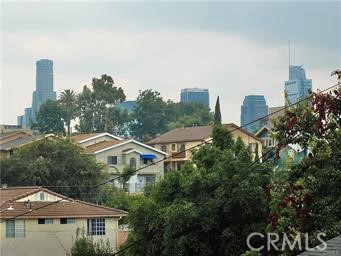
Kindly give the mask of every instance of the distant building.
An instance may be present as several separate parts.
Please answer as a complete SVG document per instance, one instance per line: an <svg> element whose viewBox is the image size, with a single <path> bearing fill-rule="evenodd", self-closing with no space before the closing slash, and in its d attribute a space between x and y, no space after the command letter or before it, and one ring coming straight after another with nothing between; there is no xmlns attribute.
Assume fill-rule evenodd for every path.
<svg viewBox="0 0 341 256"><path fill-rule="evenodd" d="M285 82L285 92L287 96L289 102L287 103L292 104L293 104L300 100L301 100L307 97L312 90L312 80L310 79L306 79L305 72L305 70L301 67L303 66L296 66L290 65L289 68L289 80Z"/></svg>
<svg viewBox="0 0 341 256"><path fill-rule="evenodd" d="M40 106L48 100L56 100L57 96L55 91L53 91L53 61L48 59L41 59L36 62L36 91L33 92L32 99L32 107L29 108L25 108L25 115L17 117L17 124L23 127L30 127L30 122L36 120L36 114L39 112Z"/></svg>
<svg viewBox="0 0 341 256"><path fill-rule="evenodd" d="M186 88L181 90L180 101L184 103L190 103L195 102L200 103L209 108L209 91L208 89L192 88Z"/></svg>
<svg viewBox="0 0 341 256"><path fill-rule="evenodd" d="M261 117L268 115L268 110L269 112L268 106L263 95L249 95L244 98L243 104L241 107L241 126L248 131L253 133L257 131L267 120L260 120L255 122L251 124L248 124L256 120Z"/></svg>

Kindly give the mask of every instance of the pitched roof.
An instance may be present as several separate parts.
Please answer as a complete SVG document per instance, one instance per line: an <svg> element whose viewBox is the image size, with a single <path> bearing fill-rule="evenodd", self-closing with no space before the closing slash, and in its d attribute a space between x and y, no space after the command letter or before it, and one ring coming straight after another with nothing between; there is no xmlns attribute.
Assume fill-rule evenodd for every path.
<svg viewBox="0 0 341 256"><path fill-rule="evenodd" d="M102 141L95 144L90 145L85 148L85 152L90 154L94 154L102 152L110 149L115 147L119 147L120 145L124 145L130 143L136 144L149 149L150 150L157 152L164 155L166 155L168 154L164 152L154 148L146 144L136 141L132 139L128 140L125 140L121 139L123 140L111 141ZM130 151L135 149L130 148Z"/></svg>
<svg viewBox="0 0 341 256"><path fill-rule="evenodd" d="M123 139L119 137L111 134L109 133L90 133L86 134L82 134L76 135L71 137L71 140L75 142L80 143L88 141L92 139L99 138L103 136L109 136L113 138L114 139L118 140L122 140Z"/></svg>
<svg viewBox="0 0 341 256"><path fill-rule="evenodd" d="M17 131L1 134L0 139L0 144L6 143L16 139L25 137L32 136L32 134L26 131L20 130L22 131Z"/></svg>
<svg viewBox="0 0 341 256"><path fill-rule="evenodd" d="M338 236L333 238L333 239L326 241L327 246L325 250L316 250L306 251L298 255L299 256L320 256L318 255L325 256L334 256L341 255L341 235ZM323 244L318 247L323 248Z"/></svg>
<svg viewBox="0 0 341 256"><path fill-rule="evenodd" d="M196 141L204 141L211 137L213 126L195 126L193 127L189 127L177 128L163 134L162 135L147 142L147 144L154 145L154 144L165 143L187 142ZM239 130L256 139L262 141L254 135L250 133L244 129L232 123L224 124L224 125L228 130L232 131Z"/></svg>
<svg viewBox="0 0 341 256"><path fill-rule="evenodd" d="M76 218L99 217L118 217L127 215L127 212L120 210L107 207L86 202L72 199L40 187L15 187L11 188L6 188L0 189L0 199L3 195L7 198L6 202L1 205L1 210L0 219L8 219L23 214L23 215L17 218L24 219L49 218L75 217ZM30 206L22 202L17 202L18 199L26 197L39 191L43 191L57 196L63 200L55 201L31 201ZM9 207L12 206L12 210L3 211Z"/></svg>
<svg viewBox="0 0 341 256"><path fill-rule="evenodd" d="M89 145L85 150L86 153L96 153L98 151L111 147L115 145L118 145L123 143L127 141L125 140L118 140L114 141L102 141L95 144Z"/></svg>
<svg viewBox="0 0 341 256"><path fill-rule="evenodd" d="M29 136L17 138L13 140L3 143L0 144L0 150L8 150L14 148L19 147L32 142L42 139L46 137L45 135L38 135L34 136Z"/></svg>

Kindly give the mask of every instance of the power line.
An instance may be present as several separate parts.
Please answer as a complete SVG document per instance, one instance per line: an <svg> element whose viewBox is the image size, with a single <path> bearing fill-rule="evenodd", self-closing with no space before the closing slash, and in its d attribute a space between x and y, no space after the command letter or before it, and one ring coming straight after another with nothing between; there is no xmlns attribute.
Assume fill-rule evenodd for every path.
<svg viewBox="0 0 341 256"><path fill-rule="evenodd" d="M289 108L300 103L313 97L313 94L309 96L294 103L287 105L280 109L271 113L271 114L266 115L244 125L231 130L230 133L234 132L234 131L242 129L244 127L266 118L274 114ZM148 167L164 161L169 158L174 156L175 155L180 154L189 150L191 150L206 144L214 139L212 138L195 146L189 148L182 151L180 151L173 155L152 163L148 165L144 166L133 171L130 174L136 173L137 172ZM58 200L49 204L42 206L12 217L4 220L0 222L1 223L5 222L9 220L12 220L30 213L30 212L42 209L51 205L61 202L63 200ZM93 186L89 186L88 192L89 191L109 183L122 177L125 177L122 174L118 176ZM325 89L317 92L316 94L320 94L324 92L333 88L334 87L339 85L340 84L336 84ZM258 161L254 161L252 164L256 163ZM259 160L263 157L264 153L260 159L259 157ZM41 186L44 187L50 187L48 186ZM270 153L268 151L266 154Z"/></svg>

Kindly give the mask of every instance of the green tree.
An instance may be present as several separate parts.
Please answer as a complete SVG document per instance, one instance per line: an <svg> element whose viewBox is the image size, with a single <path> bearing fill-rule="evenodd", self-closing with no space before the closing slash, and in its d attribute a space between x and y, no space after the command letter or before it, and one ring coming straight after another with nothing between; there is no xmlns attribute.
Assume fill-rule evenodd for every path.
<svg viewBox="0 0 341 256"><path fill-rule="evenodd" d="M58 101L55 101L49 100L40 106L40 109L37 115L36 121L32 126L33 129L36 129L45 134L50 133L65 134L64 121L66 115L64 110L61 106Z"/></svg>
<svg viewBox="0 0 341 256"><path fill-rule="evenodd" d="M153 138L157 134L166 131L167 118L165 110L166 110L166 104L161 96L159 92L149 89L144 91L140 91L137 99L137 103L133 111L132 116L134 120L131 125L131 131L134 136L142 140L147 140Z"/></svg>
<svg viewBox="0 0 341 256"><path fill-rule="evenodd" d="M67 135L70 136L71 132L71 121L76 118L77 114L77 97L76 93L73 90L67 89L61 93L59 97L59 101L65 112L65 116L64 118L67 128Z"/></svg>
<svg viewBox="0 0 341 256"><path fill-rule="evenodd" d="M108 240L105 244L103 240L96 241L95 242L91 236L89 236L85 235L85 233L84 229L82 230L78 229L76 233L76 238L71 249L70 253L67 253L67 256L109 256L113 255L114 251L114 250L111 246Z"/></svg>
<svg viewBox="0 0 341 256"><path fill-rule="evenodd" d="M221 125L222 123L221 113L220 108L219 96L218 95L216 102L214 116L214 125Z"/></svg>
<svg viewBox="0 0 341 256"><path fill-rule="evenodd" d="M340 97L341 93L340 89L327 94L319 93L313 94L312 101L293 107L282 117L276 122L276 132L280 145L277 150L288 143L296 143L312 151L304 160L298 163L293 163L285 173L281 173L273 183L271 187L271 207L269 231L284 232L293 237L300 233L309 233L309 246L318 245L316 234L320 232L326 233L328 238L341 234L341 139L341 101ZM286 251L283 255L296 255L297 251Z"/></svg>
<svg viewBox="0 0 341 256"><path fill-rule="evenodd" d="M92 90L86 86L83 87L83 92L78 96L79 116L80 122L76 127L77 130L82 133L97 132L115 132L120 131L123 126L125 126L129 119L127 112L122 112L115 106L126 99L123 89L120 87L116 87L112 78L107 75L102 75L101 78L93 78L92 83Z"/></svg>
<svg viewBox="0 0 341 256"><path fill-rule="evenodd" d="M129 212L129 224L132 229L122 255L206 255L239 255L247 250L246 239L251 232L260 232L265 231L268 212L266 191L269 181L270 166L265 163L249 168L253 161L250 153L240 139L234 143L230 133L224 132L230 143L224 147L220 144L207 144L196 151L193 156L193 160L185 165L181 172L170 172L162 181L157 184L140 200L135 202Z"/></svg>
<svg viewBox="0 0 341 256"><path fill-rule="evenodd" d="M87 199L88 188L99 183L104 181L107 176L103 170L103 166L95 161L91 156L84 154L82 149L78 146L71 143L67 140L59 138L45 138L22 147L9 158L1 158L1 183L5 183L11 186L46 186L50 189L61 194L75 198L82 198Z"/></svg>

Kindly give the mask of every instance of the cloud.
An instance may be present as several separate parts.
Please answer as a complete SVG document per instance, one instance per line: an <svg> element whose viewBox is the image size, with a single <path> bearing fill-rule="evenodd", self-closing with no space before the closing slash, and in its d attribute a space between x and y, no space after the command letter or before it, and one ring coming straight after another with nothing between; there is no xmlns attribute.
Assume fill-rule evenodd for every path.
<svg viewBox="0 0 341 256"><path fill-rule="evenodd" d="M164 98L178 101L181 88L190 87L198 87L209 88L212 106L217 95L221 97L222 112L224 121L239 123L240 107L245 95L252 94L264 94L269 105L281 105L283 101L283 81L287 79L287 48L286 44L269 47L261 47L253 41L246 40L244 37L215 31L187 31L172 29L146 29L139 31L122 31L113 29L80 29L75 32L61 31L48 32L43 34L38 31L34 32L6 31L3 38L3 84L2 107L6 106L1 122L14 123L16 116L23 113L24 108L30 104L32 91L35 86L35 60L42 58L50 58L54 60L55 91L60 92L65 89L69 88L79 92L84 84L89 84L92 77L106 73L112 76L118 85L123 87L129 99L136 99L139 90L151 88L160 91ZM324 85L329 82L329 67L306 64L307 76L313 78L313 83ZM300 63L307 63L307 58L313 53L322 58L330 53L322 49L310 47L300 58Z"/></svg>

